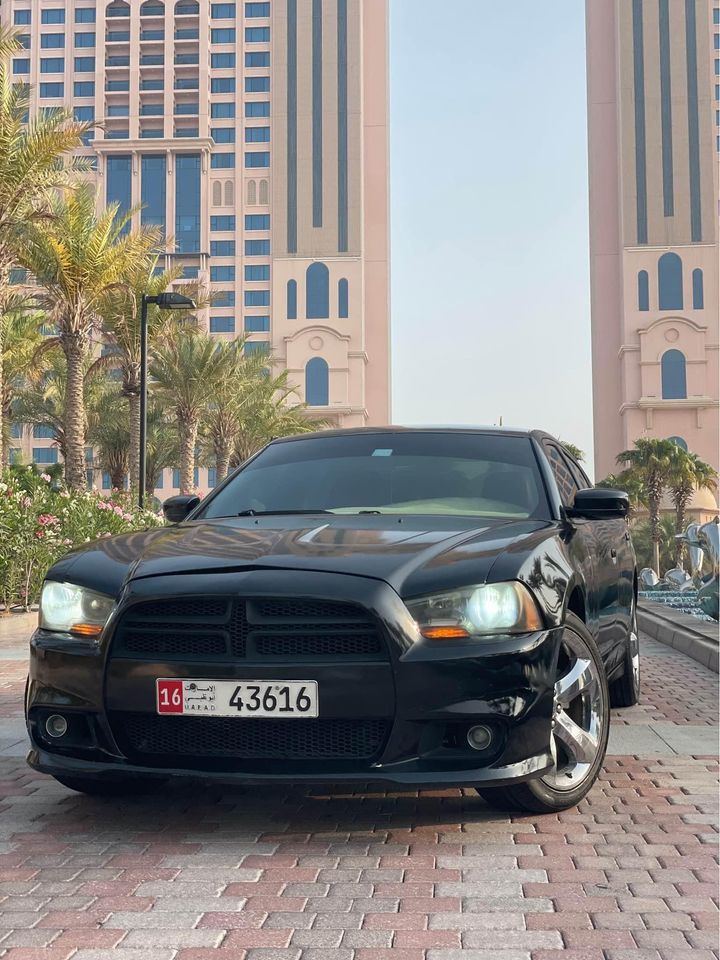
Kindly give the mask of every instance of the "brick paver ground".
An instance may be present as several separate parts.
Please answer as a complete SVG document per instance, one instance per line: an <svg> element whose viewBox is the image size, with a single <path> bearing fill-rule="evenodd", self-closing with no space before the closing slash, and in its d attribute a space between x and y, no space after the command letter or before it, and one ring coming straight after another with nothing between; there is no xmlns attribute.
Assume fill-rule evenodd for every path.
<svg viewBox="0 0 720 960"><path fill-rule="evenodd" d="M19 756L0 757L0 957L4 960L414 960L714 960L718 957L717 756L608 756L601 779L581 806L557 817L505 816L492 812L476 796L456 790L382 794L184 787L167 789L147 798L111 802L83 798L30 771ZM643 703L613 719L629 725L657 720L701 727L717 721L717 678L692 661L645 642ZM19 714L24 671L21 661L0 658L0 718Z"/></svg>

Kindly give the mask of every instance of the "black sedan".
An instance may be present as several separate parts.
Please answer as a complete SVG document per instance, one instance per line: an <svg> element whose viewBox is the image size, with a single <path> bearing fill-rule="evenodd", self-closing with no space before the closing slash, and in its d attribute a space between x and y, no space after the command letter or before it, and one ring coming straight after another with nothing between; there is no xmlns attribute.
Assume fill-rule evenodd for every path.
<svg viewBox="0 0 720 960"><path fill-rule="evenodd" d="M540 431L388 428L332 431L273 441L203 500L177 496L166 502L167 527L98 541L68 554L50 570L43 588L38 629L33 636L25 712L32 743L28 763L74 789L93 794L135 791L153 780L178 776L256 784L309 782L474 787L492 804L551 813L575 805L591 788L606 752L610 705L628 706L639 699L639 662L636 620L637 571L627 523L627 495L596 488L557 440Z"/></svg>

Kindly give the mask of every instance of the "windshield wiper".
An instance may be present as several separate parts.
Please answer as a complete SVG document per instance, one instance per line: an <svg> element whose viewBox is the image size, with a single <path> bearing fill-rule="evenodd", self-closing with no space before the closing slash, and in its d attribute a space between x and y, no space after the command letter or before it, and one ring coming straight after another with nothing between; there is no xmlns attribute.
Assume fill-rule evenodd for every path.
<svg viewBox="0 0 720 960"><path fill-rule="evenodd" d="M293 510L256 510L249 508L238 513L237 517L252 516L267 516L290 515L307 515L328 514L332 511L322 509L308 510L299 509Z"/></svg>

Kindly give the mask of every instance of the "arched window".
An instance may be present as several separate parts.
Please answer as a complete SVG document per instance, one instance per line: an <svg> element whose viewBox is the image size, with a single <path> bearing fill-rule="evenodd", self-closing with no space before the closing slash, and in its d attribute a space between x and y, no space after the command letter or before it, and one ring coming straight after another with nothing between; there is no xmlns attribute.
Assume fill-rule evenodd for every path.
<svg viewBox="0 0 720 960"><path fill-rule="evenodd" d="M665 352L661 359L662 399L683 399L687 397L686 369L686 360L684 355L680 350L673 349Z"/></svg>
<svg viewBox="0 0 720 960"><path fill-rule="evenodd" d="M670 252L661 256L658 262L658 294L660 310L683 309L683 290L682 263L681 259L677 254Z"/></svg>
<svg viewBox="0 0 720 960"><path fill-rule="evenodd" d="M693 301L693 309L700 310L704 308L703 272L701 269L698 268L693 270L692 277Z"/></svg>
<svg viewBox="0 0 720 960"><path fill-rule="evenodd" d="M649 280L647 271L641 270L638 274L638 309L641 311L649 311Z"/></svg>
<svg viewBox="0 0 720 960"><path fill-rule="evenodd" d="M140 16L164 16L165 12L165 8L163 3L158 2L158 0L147 0L140 6Z"/></svg>
<svg viewBox="0 0 720 960"><path fill-rule="evenodd" d="M259 205L269 205L269 185L267 180L264 179L259 181Z"/></svg>
<svg viewBox="0 0 720 960"><path fill-rule="evenodd" d="M194 0L178 0L175 6L175 15L197 15L199 12L199 3Z"/></svg>
<svg viewBox="0 0 720 960"><path fill-rule="evenodd" d="M292 279L287 282L287 319L297 319L297 284L296 280Z"/></svg>
<svg viewBox="0 0 720 960"><path fill-rule="evenodd" d="M306 274L306 319L329 319L329 269L323 262L315 262L308 267Z"/></svg>
<svg viewBox="0 0 720 960"><path fill-rule="evenodd" d="M232 206L234 203L234 182L231 180L226 180L224 187L224 206Z"/></svg>
<svg viewBox="0 0 720 960"><path fill-rule="evenodd" d="M349 317L349 292L348 281L345 277L339 280L338 287L338 315L341 319Z"/></svg>
<svg viewBox="0 0 720 960"><path fill-rule="evenodd" d="M678 436L672 436L668 438L670 442L675 444L686 452L688 452L688 445L686 441L682 437Z"/></svg>
<svg viewBox="0 0 720 960"><path fill-rule="evenodd" d="M247 205L257 205L257 189L255 180L249 180L247 183Z"/></svg>
<svg viewBox="0 0 720 960"><path fill-rule="evenodd" d="M213 206L222 206L222 182L217 180L213 182L212 195L212 200Z"/></svg>
<svg viewBox="0 0 720 960"><path fill-rule="evenodd" d="M305 370L305 402L311 406L327 406L329 402L329 370L327 362L319 357L313 357L307 364Z"/></svg>
<svg viewBox="0 0 720 960"><path fill-rule="evenodd" d="M130 17L130 5L122 0L116 0L108 6L106 10L106 16L114 18L121 17Z"/></svg>

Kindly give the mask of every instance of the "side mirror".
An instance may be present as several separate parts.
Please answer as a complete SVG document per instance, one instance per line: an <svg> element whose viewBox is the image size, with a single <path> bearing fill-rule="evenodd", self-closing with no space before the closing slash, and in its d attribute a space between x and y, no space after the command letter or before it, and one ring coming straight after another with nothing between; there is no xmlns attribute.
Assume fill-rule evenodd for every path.
<svg viewBox="0 0 720 960"><path fill-rule="evenodd" d="M170 498L165 501L162 508L166 520L172 523L181 523L200 502L200 497L193 495L179 495Z"/></svg>
<svg viewBox="0 0 720 960"><path fill-rule="evenodd" d="M590 519L625 519L629 512L629 499L626 492L608 488L588 488L578 490L575 496L573 507L566 509L566 516Z"/></svg>

